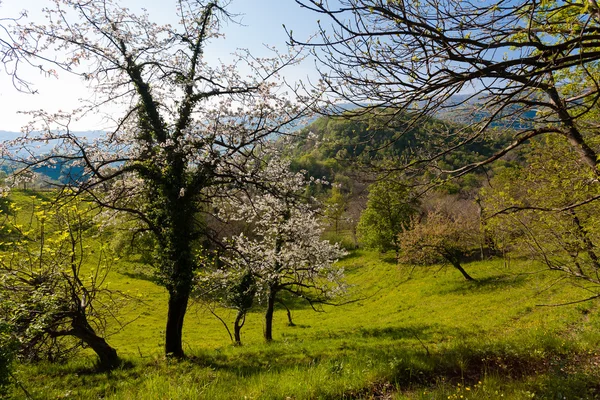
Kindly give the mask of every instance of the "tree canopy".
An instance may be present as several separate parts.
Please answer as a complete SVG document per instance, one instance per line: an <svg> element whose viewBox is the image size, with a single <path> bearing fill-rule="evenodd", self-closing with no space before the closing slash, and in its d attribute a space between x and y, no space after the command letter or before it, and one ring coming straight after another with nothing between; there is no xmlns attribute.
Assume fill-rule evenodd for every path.
<svg viewBox="0 0 600 400"><path fill-rule="evenodd" d="M364 244L368 247L375 248L382 251L395 250L397 258L400 250L400 245L398 236L409 224L412 215L416 213L418 202L406 181L401 181L399 177L389 177L385 176L370 186L367 204L366 208L361 215L358 227L358 232Z"/></svg>

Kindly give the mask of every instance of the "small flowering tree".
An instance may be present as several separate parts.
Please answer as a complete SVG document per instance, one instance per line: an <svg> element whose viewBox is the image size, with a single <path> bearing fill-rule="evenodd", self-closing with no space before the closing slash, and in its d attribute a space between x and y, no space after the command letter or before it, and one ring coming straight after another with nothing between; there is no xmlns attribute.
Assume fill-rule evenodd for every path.
<svg viewBox="0 0 600 400"><path fill-rule="evenodd" d="M241 331L245 323L246 316L248 312L254 304L257 290L254 273L249 268L239 269L239 265L234 265L230 264L227 268L219 268L215 270L205 270L198 273L196 279L196 283L193 294L194 298L202 302L209 303L215 302L220 306L237 311L233 325L233 337L226 322L213 311L211 311L225 326L233 342L237 345L241 345Z"/></svg>
<svg viewBox="0 0 600 400"><path fill-rule="evenodd" d="M305 299L312 305L327 302L339 295L345 290L343 269L334 266L335 261L347 253L337 245L321 239L323 231L320 225L319 209L309 203L302 196L310 182L303 173L294 173L289 170L289 164L276 157L270 159L262 172L263 185L254 191L245 193L232 203L228 211L230 220L244 220L248 225L247 231L231 238L232 251L225 262L237 269L247 269L253 273L259 299L266 304L264 338L268 341L272 341L272 325L275 304L283 292Z"/></svg>

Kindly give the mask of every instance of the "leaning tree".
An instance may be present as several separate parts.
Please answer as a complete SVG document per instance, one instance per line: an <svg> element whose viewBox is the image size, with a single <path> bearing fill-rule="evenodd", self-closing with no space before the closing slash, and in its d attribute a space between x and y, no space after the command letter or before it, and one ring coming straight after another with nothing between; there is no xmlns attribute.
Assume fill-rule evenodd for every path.
<svg viewBox="0 0 600 400"><path fill-rule="evenodd" d="M413 216L403 231L397 236L402 250L401 262L419 264L428 264L440 262L448 263L460 272L465 279L469 281L476 280L463 268L462 263L470 258L474 252L479 252L481 243L480 223L479 216L474 203L466 200L455 200L454 207L444 207L443 203L435 206L430 209L425 209L419 217Z"/></svg>
<svg viewBox="0 0 600 400"><path fill-rule="evenodd" d="M93 219L97 211L77 198L62 207L35 199L29 221L14 210L21 208L13 205L11 215L3 213L0 224L9 234L3 237L0 259L0 326L9 326L11 335L17 340L19 356L24 359L60 361L72 355L74 351L82 347L88 347L98 355L98 367L108 370L118 367L121 363L116 350L108 344L103 335L109 320L117 318L118 312L125 300L130 301L123 293L110 289L106 280L113 262L111 254L101 240L92 239L96 229Z"/></svg>
<svg viewBox="0 0 600 400"><path fill-rule="evenodd" d="M298 60L298 53L258 58L243 50L230 65L209 66L205 54L208 44L221 36L220 28L232 18L219 1L181 0L176 3L177 24L160 25L151 21L148 13L134 13L112 0L89 1L59 0L46 10L48 22L16 25L22 48L38 55L53 54L56 65L81 76L94 92L94 99L75 112L51 114L43 112L32 113L33 122L24 136L13 143L12 147L29 146L33 140L54 143L54 149L45 156L23 157L18 160L32 170L42 164L62 165L68 173L69 185L78 195L83 194L106 209L138 219L140 228L155 238L155 272L169 293L166 327L165 351L168 356L183 357L182 330L195 271L202 267L202 258L196 255L208 246L208 233L202 215L210 210L211 197L224 195L223 185L239 185L252 178L252 172L246 168L246 161L253 156L255 147L272 135L288 129L289 123L302 116L304 108L296 105L295 93L287 92L277 80L280 69ZM102 111L105 104L111 108L107 119L114 127L99 139L86 140L70 131L70 122L82 114Z"/></svg>

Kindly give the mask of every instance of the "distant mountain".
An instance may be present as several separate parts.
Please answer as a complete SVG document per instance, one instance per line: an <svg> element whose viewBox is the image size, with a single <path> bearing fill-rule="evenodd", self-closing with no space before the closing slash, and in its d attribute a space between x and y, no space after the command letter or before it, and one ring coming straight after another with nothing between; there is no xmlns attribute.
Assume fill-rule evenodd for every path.
<svg viewBox="0 0 600 400"><path fill-rule="evenodd" d="M13 132L0 130L0 140L3 141L16 139L18 137L23 134L17 132Z"/></svg>
<svg viewBox="0 0 600 400"><path fill-rule="evenodd" d="M72 133L79 137L84 138L88 140L94 140L100 138L107 133L103 131L77 131ZM8 131L0 130L0 143L4 143L18 138L24 135L20 132ZM33 145L29 150L36 154L41 154L46 153L50 151L54 145L53 143L43 144L45 143L36 143L34 147ZM34 133L31 135L35 135L35 131Z"/></svg>
<svg viewBox="0 0 600 400"><path fill-rule="evenodd" d="M492 113L486 106L486 100L483 96L479 96L472 94L466 95L455 95L450 97L435 113L435 117L444 120L462 124L470 124L488 120L492 117ZM522 129L531 127L536 116L536 110L525 109L517 105L508 106L502 113L495 117L490 126L496 128Z"/></svg>
<svg viewBox="0 0 600 400"><path fill-rule="evenodd" d="M461 94L452 96L448 99L433 113L432 117L442 120L465 125L480 122L489 119L492 115L490 111L486 109L486 99L482 96L474 94ZM531 126L536 116L536 110L525 110L516 105L509 107L492 121L490 127L501 128L520 129L532 127ZM340 104L336 106L338 110L347 111L357 109L359 106L352 104ZM314 122L315 118L309 122ZM425 102L420 105L424 106Z"/></svg>
<svg viewBox="0 0 600 400"><path fill-rule="evenodd" d="M77 136L82 137L93 140L101 137L107 133L104 131L93 131L76 131L72 133ZM0 130L0 141L14 140L24 134L20 132Z"/></svg>
<svg viewBox="0 0 600 400"><path fill-rule="evenodd" d="M84 175L84 167L77 165L72 161L71 161L51 166L45 165L36 167L31 170L39 175L43 176L43 180L52 183L60 183L64 184L78 180ZM0 164L0 171L8 175L9 175L23 168L24 165L18 162L10 161L5 161Z"/></svg>
<svg viewBox="0 0 600 400"><path fill-rule="evenodd" d="M84 168L71 161L65 161L51 166L49 165L40 166L33 169L34 172L44 176L44 180L56 183L67 183L81 178L84 173ZM54 144L52 143L45 144L41 143L29 147L28 152L32 152L35 155L41 155L46 154L52 151ZM10 174L22 168L23 164L5 159L0 165L0 171ZM106 133L101 131L81 131L79 132L74 132L75 135L90 140L101 138ZM0 131L0 143L4 143L21 137L23 134L19 132L9 131ZM28 155L22 149L8 149L15 151L17 155Z"/></svg>

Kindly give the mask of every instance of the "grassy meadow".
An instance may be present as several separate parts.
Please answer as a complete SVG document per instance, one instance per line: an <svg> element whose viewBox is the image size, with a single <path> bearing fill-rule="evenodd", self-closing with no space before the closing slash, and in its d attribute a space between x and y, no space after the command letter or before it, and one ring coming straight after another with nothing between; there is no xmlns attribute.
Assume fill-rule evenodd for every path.
<svg viewBox="0 0 600 400"><path fill-rule="evenodd" d="M346 270L350 290L337 306L325 306L317 312L299 300L288 300L295 326L288 325L285 309L277 307L274 324L274 343L264 344L262 337L263 316L259 306L249 314L242 332L243 346L233 346L223 325L204 304L192 304L185 319L184 338L188 359L184 361L165 361L162 350L167 301L166 291L149 279L150 272L132 257L115 260L110 273L109 287L131 294L131 298L120 311L121 326L113 322L109 328L108 341L125 361L124 367L109 373L95 372L93 354L84 353L65 364L17 364L15 374L20 384L11 388L12 399L55 399L365 399L561 399L600 398L600 323L596 301L558 307L554 305L585 298L587 291L527 260L494 260L465 264L465 268L478 282L467 282L455 269L439 266L417 267L397 265L393 258L375 252L355 251L339 262ZM215 313L231 324L234 317L232 310L214 309ZM14 199L24 209L32 199L23 193Z"/></svg>

